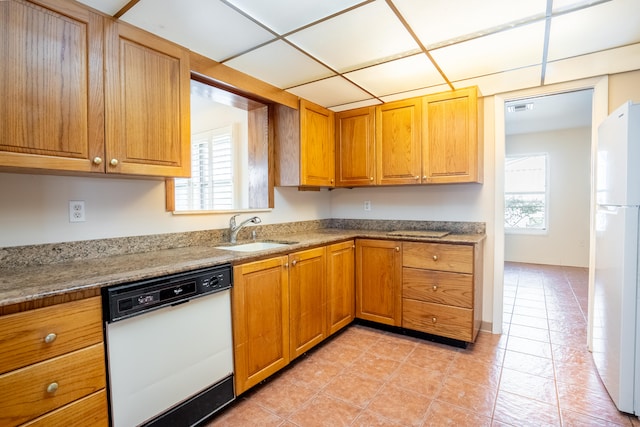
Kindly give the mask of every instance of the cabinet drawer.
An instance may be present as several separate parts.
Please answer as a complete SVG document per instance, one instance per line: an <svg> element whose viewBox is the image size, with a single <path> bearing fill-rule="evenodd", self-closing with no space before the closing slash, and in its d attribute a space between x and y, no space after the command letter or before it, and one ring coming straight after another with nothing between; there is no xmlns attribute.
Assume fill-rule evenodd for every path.
<svg viewBox="0 0 640 427"><path fill-rule="evenodd" d="M403 327L410 329L469 342L473 341L473 310L469 309L418 301L410 299L403 299Z"/></svg>
<svg viewBox="0 0 640 427"><path fill-rule="evenodd" d="M403 298L407 298L417 300L467 308L473 308L473 279L471 275L467 274L435 271L410 268L403 268Z"/></svg>
<svg viewBox="0 0 640 427"><path fill-rule="evenodd" d="M0 317L0 374L10 371L94 344L102 342L102 317L100 297L95 297L81 300L13 314ZM55 334L55 338L48 343L44 339L51 334Z"/></svg>
<svg viewBox="0 0 640 427"><path fill-rule="evenodd" d="M101 343L4 374L0 376L0 425L16 425L33 419L39 416L104 388L106 382L104 352L103 344ZM53 382L58 384L57 390L50 392L46 391Z"/></svg>
<svg viewBox="0 0 640 427"><path fill-rule="evenodd" d="M106 390L103 389L99 391L48 413L32 421L25 423L20 427L38 427L61 426L75 426L108 427L108 412Z"/></svg>
<svg viewBox="0 0 640 427"><path fill-rule="evenodd" d="M473 246L435 243L427 243L405 242L403 245L403 266L407 267L422 268L434 270L447 271L465 273L473 273Z"/></svg>

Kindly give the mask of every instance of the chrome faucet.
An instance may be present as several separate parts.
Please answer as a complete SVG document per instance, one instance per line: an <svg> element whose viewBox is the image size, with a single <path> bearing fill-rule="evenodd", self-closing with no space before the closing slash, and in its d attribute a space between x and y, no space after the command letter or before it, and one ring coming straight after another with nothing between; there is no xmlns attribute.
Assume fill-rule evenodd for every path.
<svg viewBox="0 0 640 427"><path fill-rule="evenodd" d="M236 217L240 215L238 214L231 216L229 223L230 237L230 243L235 244L237 241L237 234L247 223L251 222L255 224L261 223L261 219L257 216L248 219L243 221L238 225L236 225Z"/></svg>

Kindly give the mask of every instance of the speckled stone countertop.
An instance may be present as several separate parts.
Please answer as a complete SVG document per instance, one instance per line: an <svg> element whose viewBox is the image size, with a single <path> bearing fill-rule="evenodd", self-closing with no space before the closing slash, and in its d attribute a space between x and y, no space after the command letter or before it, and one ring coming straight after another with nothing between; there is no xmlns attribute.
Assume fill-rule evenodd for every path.
<svg viewBox="0 0 640 427"><path fill-rule="evenodd" d="M90 243L100 245L99 255L84 247L82 255L74 254L74 258L53 261L46 256L40 255L39 260L46 259L49 263L38 263L33 260L27 263L20 263L17 259L29 259L28 253L34 258L38 250L59 253L67 251L64 244L56 245L43 245L39 248L29 247L0 249L0 307L81 291L94 290L101 287L141 280L153 277L228 263L233 265L278 255L282 255L308 248L356 238L366 238L463 244L478 244L485 239L484 223L463 223L466 227L459 227L446 236L439 238L401 237L388 235L390 230L444 229L443 224L451 229L455 223L442 223L436 228L433 223L420 222L419 227L413 221L394 225L377 221L352 223L353 220L334 220L330 222L324 221L319 229L317 223L292 226L262 226L259 240L268 240L293 242L287 246L252 252L238 252L215 248L225 245L225 230L214 236L209 235L210 240L190 238L188 246L164 248L159 244L157 250L149 246L145 251L130 253L130 248L119 248L121 254L117 255L111 250L105 250L104 241ZM238 243L249 242L249 231L247 231ZM350 225L357 225L357 228L342 228ZM328 225L340 228L321 228Z"/></svg>

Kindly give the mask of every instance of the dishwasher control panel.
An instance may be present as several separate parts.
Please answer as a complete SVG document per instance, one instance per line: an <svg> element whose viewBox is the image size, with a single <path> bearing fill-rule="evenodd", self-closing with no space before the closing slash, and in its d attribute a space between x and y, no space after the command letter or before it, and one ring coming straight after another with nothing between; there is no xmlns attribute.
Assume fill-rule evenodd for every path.
<svg viewBox="0 0 640 427"><path fill-rule="evenodd" d="M190 299L225 290L232 287L232 269L230 265L214 267L180 273L104 288L102 289L104 321L113 322L159 308L188 302Z"/></svg>

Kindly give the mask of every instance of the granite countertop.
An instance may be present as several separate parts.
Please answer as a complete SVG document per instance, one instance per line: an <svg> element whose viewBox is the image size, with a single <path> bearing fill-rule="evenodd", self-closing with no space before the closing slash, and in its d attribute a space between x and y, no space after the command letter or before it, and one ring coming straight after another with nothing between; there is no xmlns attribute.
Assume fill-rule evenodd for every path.
<svg viewBox="0 0 640 427"><path fill-rule="evenodd" d="M391 236L388 231L341 229L319 229L308 231L267 236L264 240L295 242L286 246L253 252L241 252L224 250L214 247L226 245L225 241L214 241L208 244L119 255L41 265L24 266L0 269L0 307L80 291L94 290L103 287L185 271L229 263L233 265L278 255L282 255L312 247L329 244L354 238L365 238L462 244L476 244L484 240L486 234L449 234L443 237ZM240 241L239 244L251 241Z"/></svg>

